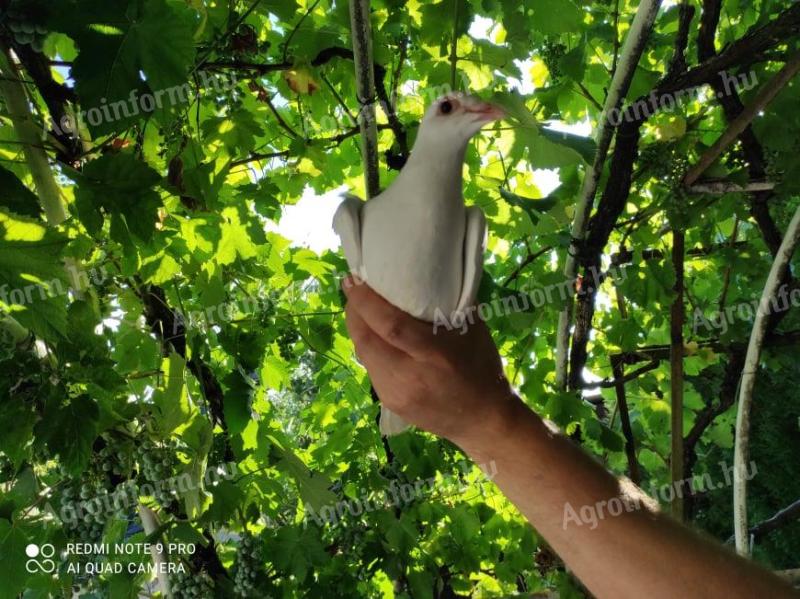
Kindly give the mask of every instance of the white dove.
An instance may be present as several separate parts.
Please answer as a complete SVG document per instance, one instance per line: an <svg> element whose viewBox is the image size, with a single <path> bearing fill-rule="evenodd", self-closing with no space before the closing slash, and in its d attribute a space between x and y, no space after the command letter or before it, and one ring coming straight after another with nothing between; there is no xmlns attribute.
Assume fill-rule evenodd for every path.
<svg viewBox="0 0 800 599"><path fill-rule="evenodd" d="M474 303L481 278L486 235L486 219L479 207L465 207L462 192L462 168L468 141L486 124L504 117L503 109L464 94L449 94L435 101L425 113L413 149L406 165L386 190L365 202L354 196L347 195L334 215L333 228L340 238L349 268L385 299L402 310L420 319L433 322L437 315L459 313ZM408 429L408 424L395 414L382 407L380 422L381 434L394 435Z"/></svg>

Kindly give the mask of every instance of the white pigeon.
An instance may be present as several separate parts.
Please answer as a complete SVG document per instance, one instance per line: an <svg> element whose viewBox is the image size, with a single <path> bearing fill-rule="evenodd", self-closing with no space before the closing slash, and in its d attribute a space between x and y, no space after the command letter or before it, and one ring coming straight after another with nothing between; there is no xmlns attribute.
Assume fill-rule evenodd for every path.
<svg viewBox="0 0 800 599"><path fill-rule="evenodd" d="M431 322L443 313L448 318L474 304L480 282L487 229L485 218L479 207L465 207L462 192L462 169L468 141L486 124L503 118L504 112L499 107L462 94L449 94L435 101L425 113L411 154L405 166L386 190L365 202L354 196L347 195L334 215L333 228L340 238L349 268L389 302L417 318ZM395 414L382 407L380 425L382 435L395 435L407 429L409 424Z"/></svg>

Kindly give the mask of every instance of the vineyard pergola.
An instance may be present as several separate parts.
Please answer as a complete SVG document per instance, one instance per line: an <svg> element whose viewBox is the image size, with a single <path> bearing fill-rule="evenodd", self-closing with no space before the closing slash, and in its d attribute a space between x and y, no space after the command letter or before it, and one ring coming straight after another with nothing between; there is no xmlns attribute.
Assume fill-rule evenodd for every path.
<svg viewBox="0 0 800 599"><path fill-rule="evenodd" d="M458 0L399 2L388 0L0 0L0 582L0 596L416 597L588 596L587 591L493 484L490 465L472 465L454 445L417 430L382 439L369 383L346 332L340 283L348 268L336 246L316 252L289 235L282 217L294 207L313 230L330 225L325 195L347 189L367 199L386 189L410 156L424 108L443 93L466 90L503 106L508 116L471 141L464 170L464 197L488 216L489 238L479 300L510 379L526 402L617 474L626 475L677 517L796 582L800 577L800 286L797 275L800 216L800 4L792 1Z"/></svg>

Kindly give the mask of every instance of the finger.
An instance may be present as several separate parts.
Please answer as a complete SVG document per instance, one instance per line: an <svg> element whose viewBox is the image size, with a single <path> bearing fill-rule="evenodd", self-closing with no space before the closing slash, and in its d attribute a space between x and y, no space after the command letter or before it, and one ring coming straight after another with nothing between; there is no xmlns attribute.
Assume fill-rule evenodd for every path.
<svg viewBox="0 0 800 599"><path fill-rule="evenodd" d="M408 355L386 342L370 328L366 322L357 311L348 305L346 309L346 324L360 361L370 372L379 370L383 368L394 368L402 361L409 359Z"/></svg>
<svg viewBox="0 0 800 599"><path fill-rule="evenodd" d="M434 341L431 325L415 318L389 303L365 284L355 284L351 281L343 286L348 300L348 307L355 311L372 331L389 344L409 355L414 356L424 355L430 348Z"/></svg>

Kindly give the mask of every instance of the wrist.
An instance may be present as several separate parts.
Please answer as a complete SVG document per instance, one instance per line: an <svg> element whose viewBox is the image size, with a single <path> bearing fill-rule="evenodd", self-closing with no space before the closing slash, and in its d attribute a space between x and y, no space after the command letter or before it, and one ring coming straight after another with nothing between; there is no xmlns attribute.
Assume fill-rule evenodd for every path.
<svg viewBox="0 0 800 599"><path fill-rule="evenodd" d="M487 402L487 410L474 418L474 425L468 428L456 438L450 439L458 446L473 460L477 462L486 462L494 458L501 445L501 441L509 440L514 436L516 431L533 413L515 393L510 389Z"/></svg>

